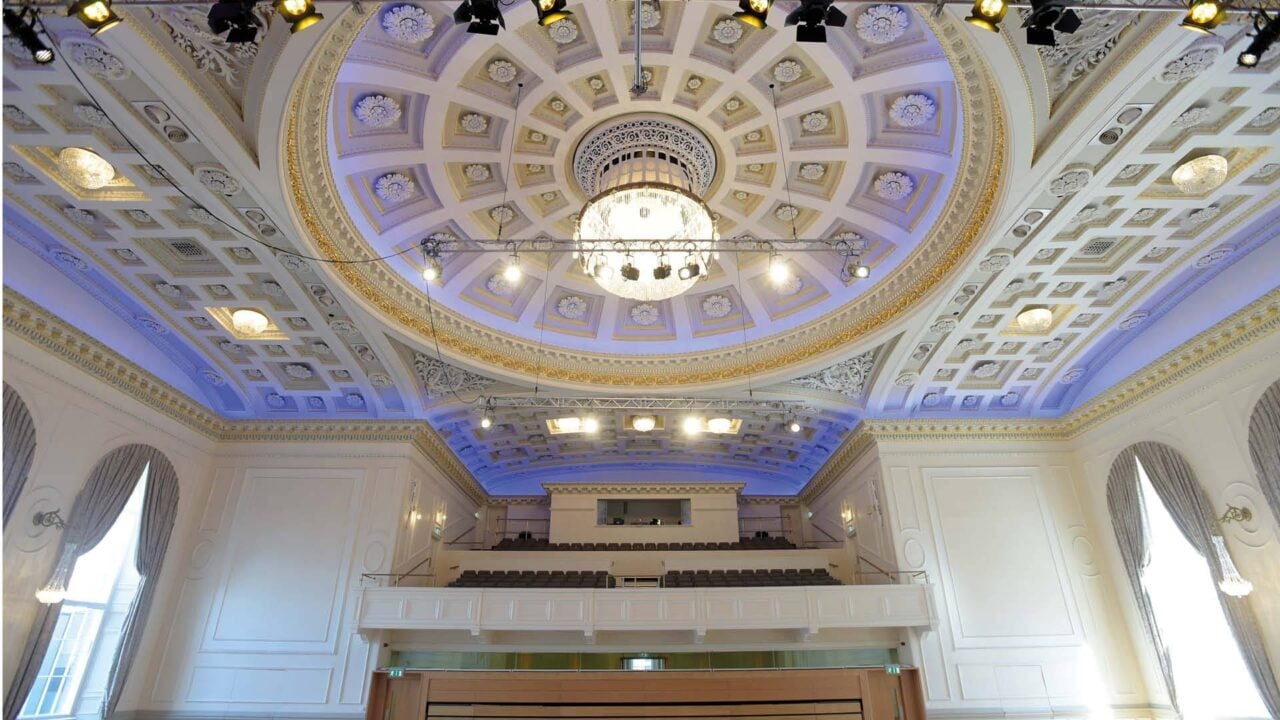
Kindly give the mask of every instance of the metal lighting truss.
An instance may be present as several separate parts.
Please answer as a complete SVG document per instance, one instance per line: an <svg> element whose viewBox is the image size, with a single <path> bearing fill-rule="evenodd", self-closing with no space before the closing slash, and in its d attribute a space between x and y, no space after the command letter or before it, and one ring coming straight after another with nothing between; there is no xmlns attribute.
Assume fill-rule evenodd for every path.
<svg viewBox="0 0 1280 720"><path fill-rule="evenodd" d="M781 400L742 400L715 398L599 397L540 396L485 397L483 401L484 408L531 408L605 410L738 411L772 411L795 414L815 415L817 410L803 401Z"/></svg>

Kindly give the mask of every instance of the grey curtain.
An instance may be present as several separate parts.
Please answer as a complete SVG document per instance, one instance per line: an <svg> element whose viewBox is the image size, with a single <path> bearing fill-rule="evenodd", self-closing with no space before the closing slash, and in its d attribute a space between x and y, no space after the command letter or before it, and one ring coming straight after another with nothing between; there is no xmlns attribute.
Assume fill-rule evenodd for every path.
<svg viewBox="0 0 1280 720"><path fill-rule="evenodd" d="M1265 498L1275 519L1280 523L1280 380L1270 386L1255 406L1249 423L1249 451Z"/></svg>
<svg viewBox="0 0 1280 720"><path fill-rule="evenodd" d="M1142 442L1134 445L1117 459L1116 466L1127 460L1131 465L1130 452L1143 465L1155 490L1186 539L1207 561L1215 584L1222 579L1222 569L1212 543L1212 537L1219 532L1216 514L1210 501L1185 459L1169 446L1153 442ZM1262 642L1256 619L1246 598L1236 598L1215 591L1252 679L1272 717L1280 717L1280 689ZM1109 505L1111 498L1111 481L1117 478L1114 464L1108 490ZM1133 482L1123 481L1137 493L1135 468ZM1165 678L1173 693L1170 675L1166 670ZM1115 521L1117 507L1112 505L1112 514ZM1145 518L1145 513L1137 517Z"/></svg>
<svg viewBox="0 0 1280 720"><path fill-rule="evenodd" d="M123 627L121 640L111 667L102 714L105 719L111 717L114 713L142 638L144 627L155 593L161 568L175 521L178 507L179 487L176 473L170 462L157 451L151 461L135 562L140 578L140 584Z"/></svg>
<svg viewBox="0 0 1280 720"><path fill-rule="evenodd" d="M147 446L135 444L116 449L99 461L90 474L66 518L67 526L63 533L58 562L71 562L97 545L107 533L126 503L148 462L159 456L159 452ZM41 605L5 699L4 720L14 720L20 711L39 671L58 619L61 605Z"/></svg>
<svg viewBox="0 0 1280 720"><path fill-rule="evenodd" d="M36 434L34 424L25 403L12 387L3 383L3 526L6 526L26 482L33 459L36 446Z"/></svg>
<svg viewBox="0 0 1280 720"><path fill-rule="evenodd" d="M1138 481L1135 449L1130 447L1120 453L1110 469L1106 491L1108 506L1125 570L1135 597L1141 622L1153 646L1164 683L1173 706L1178 706L1169 653L1160 635L1150 598L1141 581L1142 572L1149 560L1145 529L1146 516Z"/></svg>

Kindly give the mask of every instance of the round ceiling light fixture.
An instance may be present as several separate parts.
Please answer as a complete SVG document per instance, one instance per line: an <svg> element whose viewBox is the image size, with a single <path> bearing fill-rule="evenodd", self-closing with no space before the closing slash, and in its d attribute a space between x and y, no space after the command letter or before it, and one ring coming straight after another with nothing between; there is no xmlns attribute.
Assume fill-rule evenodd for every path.
<svg viewBox="0 0 1280 720"><path fill-rule="evenodd" d="M233 312L231 318L233 328L242 335L253 336L259 335L266 330L269 324L269 319L262 313L252 309L240 309Z"/></svg>
<svg viewBox="0 0 1280 720"><path fill-rule="evenodd" d="M732 422L729 418L721 417L716 417L708 420L706 424L708 430L713 433L720 434L729 432L732 428Z"/></svg>
<svg viewBox="0 0 1280 720"><path fill-rule="evenodd" d="M1053 323L1053 313L1049 307L1042 305L1030 305L1023 309L1017 316L1016 320L1020 329L1027 332L1044 332L1050 329Z"/></svg>
<svg viewBox="0 0 1280 720"><path fill-rule="evenodd" d="M1198 157L1181 164L1171 175L1171 181L1181 192L1191 195L1200 195L1218 188L1227 180L1229 166L1228 160L1223 155L1211 154Z"/></svg>
<svg viewBox="0 0 1280 720"><path fill-rule="evenodd" d="M593 129L575 149L573 168L578 184L591 199L582 208L575 231L576 253L584 272L609 293L638 301L655 302L681 295L707 274L719 238L712 212L701 199L716 175L716 154L708 138L690 124L668 116L653 114L626 115Z"/></svg>
<svg viewBox="0 0 1280 720"><path fill-rule="evenodd" d="M649 415L635 416L632 420L632 427L635 431L644 433L651 432L656 426L656 417Z"/></svg>
<svg viewBox="0 0 1280 720"><path fill-rule="evenodd" d="M115 168L105 159L93 151L77 147L66 147L58 153L58 166L61 173L67 180L84 189L98 189L107 185L115 178Z"/></svg>

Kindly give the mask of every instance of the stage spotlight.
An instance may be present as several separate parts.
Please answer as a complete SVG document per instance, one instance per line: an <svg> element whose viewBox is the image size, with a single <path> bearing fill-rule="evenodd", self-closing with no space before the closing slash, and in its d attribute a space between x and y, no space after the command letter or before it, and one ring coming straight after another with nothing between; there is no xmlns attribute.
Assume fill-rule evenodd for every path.
<svg viewBox="0 0 1280 720"><path fill-rule="evenodd" d="M284 20L290 24L290 33L297 33L310 27L322 20L324 16L315 9L314 0L276 0L274 6Z"/></svg>
<svg viewBox="0 0 1280 720"><path fill-rule="evenodd" d="M847 15L832 5L832 0L803 0L801 6L789 13L783 23L787 26L797 25L796 36L797 42L825 43L827 38L826 27L843 27L847 21Z"/></svg>
<svg viewBox="0 0 1280 720"><path fill-rule="evenodd" d="M464 0L453 13L453 20L459 24L468 23L467 32L475 34L497 35L500 29L505 29L505 21L501 13L497 0Z"/></svg>
<svg viewBox="0 0 1280 720"><path fill-rule="evenodd" d="M620 274L623 279L630 281L639 281L640 271L636 266L630 262L627 262L620 270Z"/></svg>
<svg viewBox="0 0 1280 720"><path fill-rule="evenodd" d="M660 258L660 263L653 269L653 278L656 280L663 280L669 278L672 273L672 267L664 258Z"/></svg>
<svg viewBox="0 0 1280 720"><path fill-rule="evenodd" d="M67 15L76 17L89 29L96 35L121 23L122 19L111 10L111 0L77 0L68 7Z"/></svg>
<svg viewBox="0 0 1280 720"><path fill-rule="evenodd" d="M565 0L532 0L537 11L538 21L541 26L548 26L560 20L571 17L574 14L565 9L567 4Z"/></svg>
<svg viewBox="0 0 1280 720"><path fill-rule="evenodd" d="M1003 20L1008 8L1006 0L975 0L971 14L965 18L966 22L991 32L999 33L999 23Z"/></svg>
<svg viewBox="0 0 1280 720"><path fill-rule="evenodd" d="M679 279L684 280L698 278L701 274L701 268L696 259L691 254L686 258L685 265L680 268L678 272Z"/></svg>
<svg viewBox="0 0 1280 720"><path fill-rule="evenodd" d="M54 51L41 40L35 28L35 18L37 11L30 6L17 12L9 9L4 9L4 26L9 32L30 55L32 60L38 64L48 64L54 60Z"/></svg>
<svg viewBox="0 0 1280 720"><path fill-rule="evenodd" d="M233 44L254 42L262 22L254 15L253 10L256 0L221 0L212 6L208 14L209 30L216 35L226 34L226 42Z"/></svg>
<svg viewBox="0 0 1280 720"><path fill-rule="evenodd" d="M1079 29L1081 21L1077 13L1067 7L1067 3L1062 0L1033 0L1032 12L1023 24L1027 29L1027 44L1052 47L1057 45L1055 31L1070 34Z"/></svg>
<svg viewBox="0 0 1280 720"><path fill-rule="evenodd" d="M1262 57L1271 47L1280 36L1280 13L1269 15L1266 11L1259 9L1252 14L1254 30L1253 39L1245 50L1238 57L1238 65L1248 68L1257 67Z"/></svg>
<svg viewBox="0 0 1280 720"><path fill-rule="evenodd" d="M1225 5L1217 0L1192 0L1185 16L1180 26L1194 32L1208 34L1225 20L1227 15Z"/></svg>
<svg viewBox="0 0 1280 720"><path fill-rule="evenodd" d="M740 11L735 13L733 17L746 24L758 29L763 29L767 23L767 16L772 4L772 0L739 0Z"/></svg>

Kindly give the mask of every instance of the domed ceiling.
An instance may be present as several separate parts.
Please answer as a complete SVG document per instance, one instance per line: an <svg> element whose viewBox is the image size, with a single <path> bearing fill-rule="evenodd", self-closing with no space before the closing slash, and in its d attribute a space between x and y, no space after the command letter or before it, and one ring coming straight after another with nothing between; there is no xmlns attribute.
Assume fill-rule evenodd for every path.
<svg viewBox="0 0 1280 720"><path fill-rule="evenodd" d="M970 73L962 84L928 20L899 5L864 5L823 44L797 44L791 29L753 28L732 18L736 3L646 2L641 17L645 93L635 95L632 3L571 4L572 17L542 28L528 2L504 8L507 29L497 37L467 34L442 5L389 4L365 16L348 16L330 31L313 59L294 107L290 148L296 210L329 258L366 258L411 250L390 263L337 268L357 295L414 343L438 337L445 353L514 380L534 375L573 386L715 385L762 373L795 375L830 362L833 353L874 339L886 322L921 298L973 240L996 181L992 123L967 131L966 114L988 115L992 101L982 73ZM766 279L766 253L724 251L690 291L659 302L627 300L608 293L587 276L569 251L550 251L546 239L569 240L587 195L573 173L574 154L583 138L606 121L633 115L657 122L669 115L705 134L716 153L706 196L722 238L845 240L871 269L871 279L850 278L837 251L787 252L793 276L777 286ZM424 239L512 242L524 274L517 284L503 278L508 252L445 252L440 280L426 286L417 245ZM966 54L964 41L956 41L951 54ZM308 89L331 86L328 96Z"/></svg>

